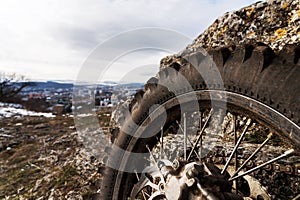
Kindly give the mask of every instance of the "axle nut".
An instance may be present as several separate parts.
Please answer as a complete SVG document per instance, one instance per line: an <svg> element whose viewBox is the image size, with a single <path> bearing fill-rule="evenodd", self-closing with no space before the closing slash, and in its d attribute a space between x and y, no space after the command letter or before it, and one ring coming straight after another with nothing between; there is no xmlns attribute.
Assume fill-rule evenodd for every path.
<svg viewBox="0 0 300 200"><path fill-rule="evenodd" d="M173 161L172 166L174 169L175 170L176 170L180 167L180 163L177 159Z"/></svg>

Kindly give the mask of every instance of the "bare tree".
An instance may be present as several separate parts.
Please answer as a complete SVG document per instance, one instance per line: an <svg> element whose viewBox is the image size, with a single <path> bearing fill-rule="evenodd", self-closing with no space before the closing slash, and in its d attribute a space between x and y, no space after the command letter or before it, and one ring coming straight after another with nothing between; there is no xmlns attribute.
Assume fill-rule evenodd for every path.
<svg viewBox="0 0 300 200"><path fill-rule="evenodd" d="M0 101L6 101L17 96L21 91L23 89L28 86L32 86L35 84L31 82L27 81L24 76L15 74L16 73L10 74L1 72L0 75Z"/></svg>

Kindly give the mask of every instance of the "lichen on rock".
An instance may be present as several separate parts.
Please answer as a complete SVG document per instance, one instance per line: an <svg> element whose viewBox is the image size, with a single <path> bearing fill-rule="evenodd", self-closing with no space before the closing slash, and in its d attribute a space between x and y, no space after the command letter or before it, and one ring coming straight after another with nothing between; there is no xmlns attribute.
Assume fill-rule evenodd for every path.
<svg viewBox="0 0 300 200"><path fill-rule="evenodd" d="M193 43L186 48L193 51L199 47L208 48L213 48L225 45L235 45L256 42L261 42L271 47L275 51L279 51L287 44L292 44L300 42L300 35L298 34L300 30L300 0L272 0L274 1L262 2L258 2L254 4L236 11L227 13L217 19L214 23L195 39Z"/></svg>

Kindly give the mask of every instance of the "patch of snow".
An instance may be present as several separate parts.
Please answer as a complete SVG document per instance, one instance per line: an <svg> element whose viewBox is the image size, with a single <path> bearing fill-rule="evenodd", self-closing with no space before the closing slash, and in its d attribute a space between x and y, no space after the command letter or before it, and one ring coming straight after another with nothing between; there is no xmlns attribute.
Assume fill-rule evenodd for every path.
<svg viewBox="0 0 300 200"><path fill-rule="evenodd" d="M86 117L95 116L95 114L89 113L80 113L82 114L77 114L76 117Z"/></svg>
<svg viewBox="0 0 300 200"><path fill-rule="evenodd" d="M6 134L0 134L0 137L13 138L13 136Z"/></svg>
<svg viewBox="0 0 300 200"><path fill-rule="evenodd" d="M22 108L22 105L21 104L7 103L0 102L0 107L7 107L18 108Z"/></svg>
<svg viewBox="0 0 300 200"><path fill-rule="evenodd" d="M56 116L51 113L47 113L39 112L29 111L25 109L21 108L22 106L20 105L21 107L18 106L17 105L19 104L6 104L0 103L0 118L20 117L23 116L37 116L50 117L54 117Z"/></svg>

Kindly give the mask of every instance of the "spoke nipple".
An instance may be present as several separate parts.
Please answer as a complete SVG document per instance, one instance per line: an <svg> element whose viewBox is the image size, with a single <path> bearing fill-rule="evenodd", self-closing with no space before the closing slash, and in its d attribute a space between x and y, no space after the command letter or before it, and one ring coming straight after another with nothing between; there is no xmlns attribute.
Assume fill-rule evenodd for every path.
<svg viewBox="0 0 300 200"><path fill-rule="evenodd" d="M272 132L270 133L269 133L267 137L270 138L274 135L273 134Z"/></svg>
<svg viewBox="0 0 300 200"><path fill-rule="evenodd" d="M289 150L284 153L286 155L290 155L288 154L294 153L294 149L291 149Z"/></svg>
<svg viewBox="0 0 300 200"><path fill-rule="evenodd" d="M248 126L251 124L252 120L250 119L248 119L246 123L247 127Z"/></svg>
<svg viewBox="0 0 300 200"><path fill-rule="evenodd" d="M299 175L300 173L300 164L296 164L295 167L296 167L296 171Z"/></svg>
<svg viewBox="0 0 300 200"><path fill-rule="evenodd" d="M252 161L250 161L245 165L249 168L252 168L254 165Z"/></svg>

